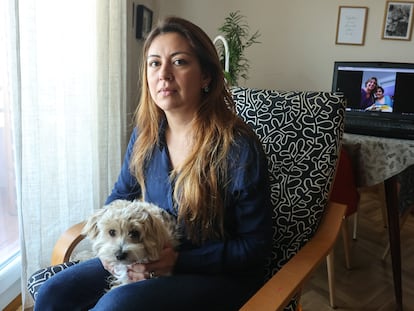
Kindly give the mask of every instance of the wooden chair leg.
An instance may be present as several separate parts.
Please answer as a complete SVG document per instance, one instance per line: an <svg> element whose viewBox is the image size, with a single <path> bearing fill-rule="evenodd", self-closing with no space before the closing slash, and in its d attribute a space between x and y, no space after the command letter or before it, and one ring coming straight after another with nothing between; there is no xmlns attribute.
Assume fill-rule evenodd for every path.
<svg viewBox="0 0 414 311"><path fill-rule="evenodd" d="M344 219L341 226L342 235L344 246L344 250L345 258L346 268L349 269L351 268L350 257L350 243L348 227L348 223L347 219Z"/></svg>
<svg viewBox="0 0 414 311"><path fill-rule="evenodd" d="M298 303L295 311L303 311L303 309L301 301L302 294L303 288L301 288L297 294L298 299Z"/></svg>
<svg viewBox="0 0 414 311"><path fill-rule="evenodd" d="M327 264L328 281L329 295L330 306L333 308L336 308L335 301L335 284L334 279L335 281L334 264L334 250L333 248L326 258Z"/></svg>
<svg viewBox="0 0 414 311"><path fill-rule="evenodd" d="M358 212L355 212L353 216L353 240L356 240L357 238L357 233L358 217Z"/></svg>

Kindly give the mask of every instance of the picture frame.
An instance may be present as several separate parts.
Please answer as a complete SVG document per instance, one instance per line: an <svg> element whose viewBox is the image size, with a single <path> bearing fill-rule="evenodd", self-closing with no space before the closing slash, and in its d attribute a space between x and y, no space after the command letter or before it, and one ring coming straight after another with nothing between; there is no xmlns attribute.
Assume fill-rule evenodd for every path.
<svg viewBox="0 0 414 311"><path fill-rule="evenodd" d="M339 6L337 26L336 39L336 44L355 45L364 45L365 41L365 32L367 20L368 12L368 7L360 6Z"/></svg>
<svg viewBox="0 0 414 311"><path fill-rule="evenodd" d="M148 34L151 31L152 25L153 12L148 8L143 5L138 5L136 8L136 39L144 39Z"/></svg>
<svg viewBox="0 0 414 311"><path fill-rule="evenodd" d="M383 26L382 33L382 39L399 40L411 40L412 30L413 11L414 7L414 2L408 1L387 1L385 9Z"/></svg>

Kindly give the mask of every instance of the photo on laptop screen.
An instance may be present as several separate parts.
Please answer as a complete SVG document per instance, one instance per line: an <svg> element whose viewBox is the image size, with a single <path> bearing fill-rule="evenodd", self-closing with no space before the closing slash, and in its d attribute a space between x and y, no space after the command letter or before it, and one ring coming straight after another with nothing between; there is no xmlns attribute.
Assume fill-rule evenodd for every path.
<svg viewBox="0 0 414 311"><path fill-rule="evenodd" d="M414 114L414 108L413 92L414 84L414 64L402 63L372 62L335 62L332 91L339 92L343 92L347 100L347 109L351 111L365 111L388 112L402 114Z"/></svg>

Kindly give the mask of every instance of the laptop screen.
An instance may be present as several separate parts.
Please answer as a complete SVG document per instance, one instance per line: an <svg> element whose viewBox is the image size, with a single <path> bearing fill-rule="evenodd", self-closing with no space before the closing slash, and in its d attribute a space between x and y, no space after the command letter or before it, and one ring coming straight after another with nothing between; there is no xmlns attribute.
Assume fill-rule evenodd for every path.
<svg viewBox="0 0 414 311"><path fill-rule="evenodd" d="M332 91L339 92L343 92L347 100L347 109L357 111L373 111L388 112L402 114L414 114L414 100L413 96L414 86L414 64L406 63L366 62L335 62L333 80Z"/></svg>
<svg viewBox="0 0 414 311"><path fill-rule="evenodd" d="M332 86L332 91L344 93L347 103L347 107L345 123L345 132L377 136L414 139L414 63L368 62L334 62L334 68Z"/></svg>

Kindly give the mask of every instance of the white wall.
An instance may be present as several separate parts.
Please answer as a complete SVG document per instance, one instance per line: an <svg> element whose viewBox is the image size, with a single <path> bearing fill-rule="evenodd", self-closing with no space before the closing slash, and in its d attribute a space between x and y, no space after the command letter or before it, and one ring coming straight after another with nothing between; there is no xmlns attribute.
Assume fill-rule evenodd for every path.
<svg viewBox="0 0 414 311"><path fill-rule="evenodd" d="M414 38L410 41L382 40L381 36L386 0L367 0L363 1L351 0L338 1L334 0L184 0L154 0L159 8L159 16L172 14L189 19L202 27L213 39L217 34L217 30L229 12L239 10L246 16L252 31L259 30L262 35L260 39L262 43L252 46L248 51L247 55L251 63L250 78L247 82L242 84L250 87L292 90L331 90L333 64L335 60L373 60L407 62L414 62ZM367 21L365 45L361 46L335 45L335 42L339 5L364 6L368 7L368 17Z"/></svg>

